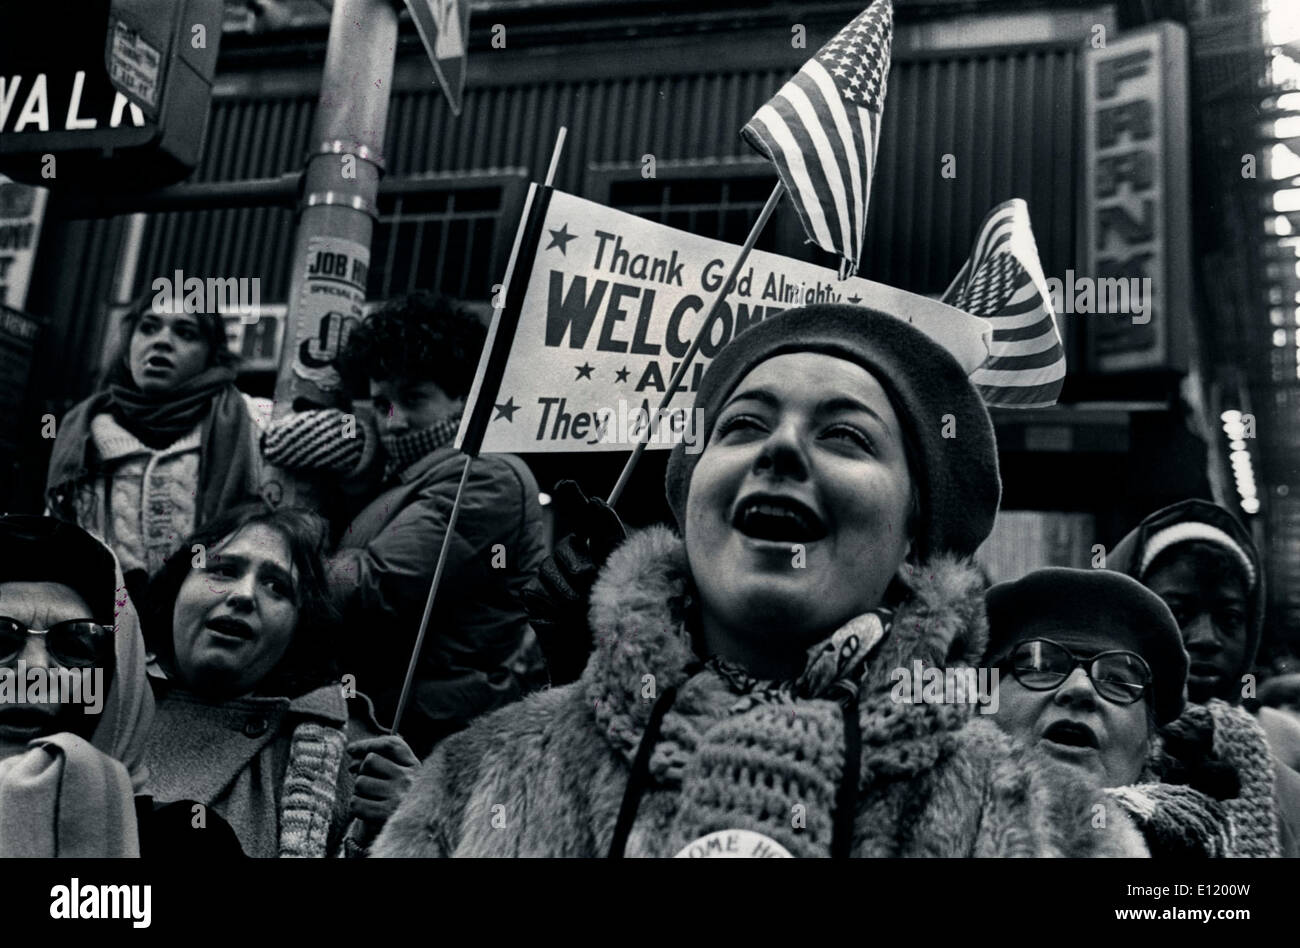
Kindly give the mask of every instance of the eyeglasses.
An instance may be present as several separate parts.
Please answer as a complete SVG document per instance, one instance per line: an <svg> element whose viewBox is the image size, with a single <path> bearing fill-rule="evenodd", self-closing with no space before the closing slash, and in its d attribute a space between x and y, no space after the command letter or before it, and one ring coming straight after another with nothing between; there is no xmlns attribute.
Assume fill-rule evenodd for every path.
<svg viewBox="0 0 1300 948"><path fill-rule="evenodd" d="M52 658L62 666L79 668L94 666L107 654L114 632L112 627L81 619L58 622L46 630L35 630L10 617L0 615L0 666L12 666L24 649L29 636L45 636L47 649Z"/></svg>
<svg viewBox="0 0 1300 948"><path fill-rule="evenodd" d="M1152 672L1143 658L1136 653L1125 650L1104 651L1086 659L1075 656L1068 648L1052 640L1039 638L1026 640L1017 645L1005 662L1015 679L1028 690L1047 691L1059 687L1077 667L1083 667L1098 694L1110 701L1119 704L1131 704L1141 698L1152 681Z"/></svg>

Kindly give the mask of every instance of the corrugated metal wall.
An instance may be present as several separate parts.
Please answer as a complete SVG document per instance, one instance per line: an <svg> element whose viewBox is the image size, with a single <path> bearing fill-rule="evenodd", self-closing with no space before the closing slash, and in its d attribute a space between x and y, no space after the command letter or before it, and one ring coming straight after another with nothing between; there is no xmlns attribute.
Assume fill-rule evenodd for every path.
<svg viewBox="0 0 1300 948"><path fill-rule="evenodd" d="M1052 46L977 52L945 52L942 56L894 61L871 205L863 275L924 293L944 288L965 258L979 220L991 206L1014 195L1027 198L1047 273L1062 273L1074 260L1078 47ZM385 153L390 175L522 167L543 176L558 127L568 124L569 136L557 186L581 195L591 163L638 162L646 152L663 161L753 157L737 136L740 126L789 76L786 68L707 75L664 75L482 86L468 89L462 119L453 119L436 87L393 94ZM142 293L154 277L174 270L262 278L262 300L281 301L286 298L293 217L287 210L266 208L152 215L147 227L134 289ZM192 181L235 180L276 175L299 168L310 136L315 91L306 88L274 98L232 98L215 101L204 161ZM72 267L83 278L74 312L82 319L100 317L114 279L105 252L116 247L117 223L94 222ZM955 157L955 178L940 176L945 154Z"/></svg>

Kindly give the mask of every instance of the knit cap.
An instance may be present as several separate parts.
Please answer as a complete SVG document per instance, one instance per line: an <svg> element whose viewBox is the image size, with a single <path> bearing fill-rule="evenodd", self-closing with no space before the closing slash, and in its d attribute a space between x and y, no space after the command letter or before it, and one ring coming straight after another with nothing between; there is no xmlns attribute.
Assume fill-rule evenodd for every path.
<svg viewBox="0 0 1300 948"><path fill-rule="evenodd" d="M1165 550L1176 545L1193 541L1203 541L1226 550L1236 562L1247 582L1247 592L1254 591L1256 572L1253 564L1241 546L1226 532L1208 523L1192 520L1188 520L1165 527L1150 536L1141 557L1138 574L1144 578L1155 559Z"/></svg>
<svg viewBox="0 0 1300 948"><path fill-rule="evenodd" d="M897 315L865 307L827 304L789 309L745 331L724 347L705 372L693 406L701 412L706 446L721 408L743 378L762 361L787 353L818 352L856 363L870 372L885 390L911 444L920 457L909 457L911 479L919 488L921 514L913 541L922 560L942 551L970 555L990 533L1000 500L1000 483L994 430L985 405L960 364L947 349ZM684 535L686 502L691 476L701 453L688 453L681 442L672 451L666 473L666 495L680 530Z"/></svg>
<svg viewBox="0 0 1300 948"><path fill-rule="evenodd" d="M1107 554L1107 566L1145 582L1158 555L1193 541L1207 542L1226 552L1239 567L1241 577L1246 581L1249 612L1246 647L1241 670L1243 674L1253 664L1262 635L1266 593L1266 581L1259 554L1249 532L1232 513L1218 504L1193 497L1165 507L1147 516Z"/></svg>

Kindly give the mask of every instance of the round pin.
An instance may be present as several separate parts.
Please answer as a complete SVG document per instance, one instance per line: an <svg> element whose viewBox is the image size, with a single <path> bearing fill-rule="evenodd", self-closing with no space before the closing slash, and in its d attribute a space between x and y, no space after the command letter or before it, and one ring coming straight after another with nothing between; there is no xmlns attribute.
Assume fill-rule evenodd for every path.
<svg viewBox="0 0 1300 948"><path fill-rule="evenodd" d="M681 849L674 858L706 858L710 857L733 858L793 858L792 854L778 842L760 833L743 829L728 829L714 832L698 838Z"/></svg>

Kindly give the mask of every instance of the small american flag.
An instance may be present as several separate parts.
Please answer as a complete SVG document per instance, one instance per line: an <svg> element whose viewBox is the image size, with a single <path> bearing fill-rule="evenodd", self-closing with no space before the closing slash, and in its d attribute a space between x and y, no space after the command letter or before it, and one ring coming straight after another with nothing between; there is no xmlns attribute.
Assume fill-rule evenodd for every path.
<svg viewBox="0 0 1300 948"><path fill-rule="evenodd" d="M877 0L811 58L742 129L742 138L775 164L781 181L790 194L808 238L820 248L841 255L841 278L856 273L860 257L891 54L893 10L891 0Z"/></svg>
<svg viewBox="0 0 1300 948"><path fill-rule="evenodd" d="M1016 198L999 205L989 213L982 224L972 254L944 295L941 301L989 321L992 327L989 357L970 377L989 406L1027 408L1055 405L1066 373L1065 357L1024 200Z"/></svg>

